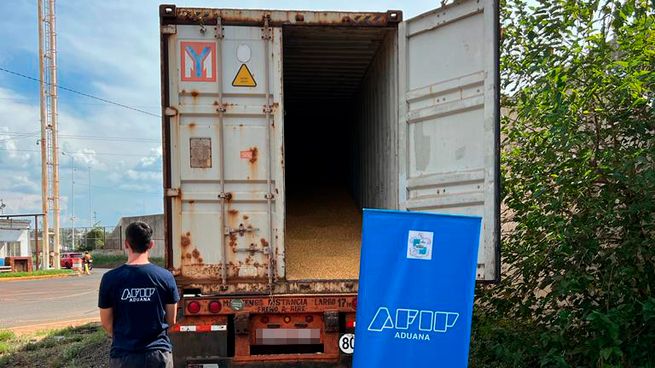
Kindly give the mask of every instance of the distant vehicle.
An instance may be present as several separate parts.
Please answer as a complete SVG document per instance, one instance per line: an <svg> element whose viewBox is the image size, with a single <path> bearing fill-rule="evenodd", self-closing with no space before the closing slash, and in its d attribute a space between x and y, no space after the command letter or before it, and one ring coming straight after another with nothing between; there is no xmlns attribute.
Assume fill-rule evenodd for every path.
<svg viewBox="0 0 655 368"><path fill-rule="evenodd" d="M83 257L83 253L79 252L65 252L61 254L60 265L60 267L65 268L71 269L73 266L74 260L77 259L81 260Z"/></svg>

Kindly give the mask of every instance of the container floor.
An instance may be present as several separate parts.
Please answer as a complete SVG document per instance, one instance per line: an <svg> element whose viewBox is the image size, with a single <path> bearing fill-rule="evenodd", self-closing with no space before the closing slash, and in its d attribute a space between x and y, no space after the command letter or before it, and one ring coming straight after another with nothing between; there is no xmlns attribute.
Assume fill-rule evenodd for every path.
<svg viewBox="0 0 655 368"><path fill-rule="evenodd" d="M345 188L337 187L331 187L319 190L313 193L301 193L287 198L286 229L285 245L286 249L286 266L287 280L315 279L358 279L361 239L361 230L362 220L361 213Z"/></svg>

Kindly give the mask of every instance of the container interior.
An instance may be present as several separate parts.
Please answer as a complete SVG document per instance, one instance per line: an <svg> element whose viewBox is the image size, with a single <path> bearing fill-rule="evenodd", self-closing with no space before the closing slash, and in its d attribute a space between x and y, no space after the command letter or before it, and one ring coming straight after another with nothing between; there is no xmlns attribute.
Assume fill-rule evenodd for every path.
<svg viewBox="0 0 655 368"><path fill-rule="evenodd" d="M388 157L395 148L391 131L395 126L395 68L395 28L365 27L308 27L290 26L284 28L283 51L286 212L285 247L287 279L354 279L358 278L361 235L361 208L366 207L394 208L395 193L390 197L385 191L394 191L393 183L397 177L394 160Z"/></svg>

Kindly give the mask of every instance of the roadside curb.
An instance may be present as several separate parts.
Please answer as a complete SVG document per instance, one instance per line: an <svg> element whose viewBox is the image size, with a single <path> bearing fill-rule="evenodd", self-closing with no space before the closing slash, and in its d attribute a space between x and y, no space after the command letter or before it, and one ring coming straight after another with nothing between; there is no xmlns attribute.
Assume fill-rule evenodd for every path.
<svg viewBox="0 0 655 368"><path fill-rule="evenodd" d="M75 327L91 323L99 323L100 321L99 317L91 317L88 318L69 320L56 321L23 326L8 327L6 329L11 331L18 335L30 334L41 330L61 329L71 327Z"/></svg>
<svg viewBox="0 0 655 368"><path fill-rule="evenodd" d="M12 277L0 278L0 282L9 281L33 280L41 279L45 279L62 278L76 276L80 276L80 274L78 273L73 273L72 274L68 274L46 275L32 276L16 277Z"/></svg>

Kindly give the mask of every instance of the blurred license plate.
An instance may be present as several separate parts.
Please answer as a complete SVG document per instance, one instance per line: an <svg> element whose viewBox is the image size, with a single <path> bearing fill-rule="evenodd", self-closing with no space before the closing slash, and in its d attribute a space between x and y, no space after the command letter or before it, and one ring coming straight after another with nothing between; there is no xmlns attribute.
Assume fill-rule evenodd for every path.
<svg viewBox="0 0 655 368"><path fill-rule="evenodd" d="M321 338L320 329L291 329L279 328L271 329L265 328L267 329L256 329L256 345L288 345L311 344L321 344Z"/></svg>

